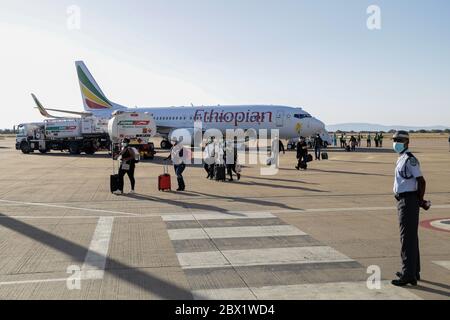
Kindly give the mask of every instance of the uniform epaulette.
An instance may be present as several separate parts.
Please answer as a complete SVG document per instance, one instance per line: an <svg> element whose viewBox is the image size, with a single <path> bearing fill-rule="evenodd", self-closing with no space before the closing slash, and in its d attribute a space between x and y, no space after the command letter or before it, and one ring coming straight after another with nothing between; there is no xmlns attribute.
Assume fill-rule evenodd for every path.
<svg viewBox="0 0 450 320"><path fill-rule="evenodd" d="M419 163L418 159L410 152L405 153L407 154L409 162L412 166L417 166Z"/></svg>

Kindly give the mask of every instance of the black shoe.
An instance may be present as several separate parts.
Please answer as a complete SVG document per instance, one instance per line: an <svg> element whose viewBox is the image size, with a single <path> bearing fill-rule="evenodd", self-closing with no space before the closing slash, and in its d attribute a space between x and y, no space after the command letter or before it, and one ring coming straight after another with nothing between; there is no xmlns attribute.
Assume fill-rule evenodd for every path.
<svg viewBox="0 0 450 320"><path fill-rule="evenodd" d="M238 182L239 181L241 177L241 176L238 172L237 177Z"/></svg>
<svg viewBox="0 0 450 320"><path fill-rule="evenodd" d="M396 276L399 278L402 278L403 274L400 272L396 272ZM416 276L416 280L419 281L421 280L420 275L421 274L417 274Z"/></svg>
<svg viewBox="0 0 450 320"><path fill-rule="evenodd" d="M396 279L391 281L391 283L392 285L402 287L407 285L410 284L413 286L416 286L417 284L417 280L415 279L409 279L399 278L401 279Z"/></svg>
<svg viewBox="0 0 450 320"><path fill-rule="evenodd" d="M294 167L298 170L300 170L300 168L298 166Z"/></svg>

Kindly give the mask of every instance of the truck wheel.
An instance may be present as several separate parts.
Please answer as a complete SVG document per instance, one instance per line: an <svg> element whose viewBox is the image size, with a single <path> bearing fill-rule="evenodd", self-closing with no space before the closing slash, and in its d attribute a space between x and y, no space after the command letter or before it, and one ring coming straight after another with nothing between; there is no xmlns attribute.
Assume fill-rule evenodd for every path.
<svg viewBox="0 0 450 320"><path fill-rule="evenodd" d="M93 155L97 152L96 151L93 147L90 147L85 149L85 153L88 155Z"/></svg>
<svg viewBox="0 0 450 320"><path fill-rule="evenodd" d="M25 142L22 142L20 146L20 148L23 154L29 154L31 150L29 143Z"/></svg>
<svg viewBox="0 0 450 320"><path fill-rule="evenodd" d="M69 145L69 151L71 155L79 155L81 153L79 144L75 142L71 142Z"/></svg>
<svg viewBox="0 0 450 320"><path fill-rule="evenodd" d="M162 149L167 150L171 148L172 146L170 142L166 140L162 140L160 145Z"/></svg>

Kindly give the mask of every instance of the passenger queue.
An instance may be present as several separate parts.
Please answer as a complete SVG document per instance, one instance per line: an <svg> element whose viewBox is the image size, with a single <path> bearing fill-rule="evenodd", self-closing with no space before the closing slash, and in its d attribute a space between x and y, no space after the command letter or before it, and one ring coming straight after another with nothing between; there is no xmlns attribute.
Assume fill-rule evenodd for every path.
<svg viewBox="0 0 450 320"><path fill-rule="evenodd" d="M379 148L383 146L383 132L375 133L373 140L370 132L365 137L362 133L352 134L349 136L344 133L335 133L330 136L329 142L324 139L318 134L313 137L299 137L288 142L288 148L295 149L296 152L297 164L294 169L301 170L308 170L308 164L314 160L319 161L328 159L328 153L323 150L332 144L336 147L339 139L341 149L350 152L355 151L362 146L362 141L366 139L366 147L370 148L372 144L372 139L375 143L375 146ZM242 167L240 163L237 141L229 141L217 140L212 136L206 141L203 151L203 165L206 175L206 179L218 181L234 181L234 176L238 181L241 179ZM113 175L111 179L111 192L117 195L123 194L124 176L128 175L131 186L131 193L134 193L135 185L134 171L139 160L139 154L136 149L129 146L130 141L126 138L122 143L118 159L120 163L118 175ZM172 147L168 157L164 159L166 167L171 160L178 184L176 191L180 192L185 191L186 187L185 180L183 174L187 167L187 163L190 163L192 154L191 149L183 144L182 137L178 138L173 137L171 141ZM272 165L277 157L282 153L285 154L284 144L280 141L273 140L271 148L271 152L272 156L268 158L267 165ZM158 188L161 190L171 190L170 182L167 182L168 186ZM170 179L170 175L165 171L166 179ZM309 149L313 150L314 157L309 153ZM116 176L117 182L113 183L113 176ZM273 148L277 148L279 152L275 153ZM159 179L164 179L161 175Z"/></svg>

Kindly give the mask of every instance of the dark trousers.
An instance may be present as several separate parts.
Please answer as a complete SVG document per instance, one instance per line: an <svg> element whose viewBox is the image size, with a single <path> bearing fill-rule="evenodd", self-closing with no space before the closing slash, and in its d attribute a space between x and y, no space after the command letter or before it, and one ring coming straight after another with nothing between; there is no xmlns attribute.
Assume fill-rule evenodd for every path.
<svg viewBox="0 0 450 320"><path fill-rule="evenodd" d="M305 170L307 167L307 154L302 154L304 155L299 155L297 156L298 162L297 167L301 167L301 164L304 164Z"/></svg>
<svg viewBox="0 0 450 320"><path fill-rule="evenodd" d="M213 177L214 173L214 164L209 164L205 163L204 166L204 168L208 175L208 178Z"/></svg>
<svg viewBox="0 0 450 320"><path fill-rule="evenodd" d="M321 148L319 147L315 147L315 158L316 160L320 160L321 158Z"/></svg>
<svg viewBox="0 0 450 320"><path fill-rule="evenodd" d="M402 273L406 279L415 278L420 272L420 262L419 241L418 237L419 215L420 210L418 194L416 192L412 193L406 193L397 198L398 202L397 205L400 230L401 251L402 267Z"/></svg>
<svg viewBox="0 0 450 320"><path fill-rule="evenodd" d="M177 180L179 188L180 189L184 190L185 188L184 178L183 178L182 174L184 171L186 167L187 166L183 163L179 165L174 165L175 175L176 173L177 179Z"/></svg>
<svg viewBox="0 0 450 320"><path fill-rule="evenodd" d="M230 180L233 180L233 171L237 176L236 168L236 164L227 164L226 166L227 170L227 174L230 176Z"/></svg>
<svg viewBox="0 0 450 320"><path fill-rule="evenodd" d="M135 164L130 164L130 166L129 170L123 170L121 165L118 173L119 175L119 190L123 192L124 186L124 178L125 174L127 174L129 178L131 185L131 189L134 190L135 188L135 180L134 176L135 170Z"/></svg>

